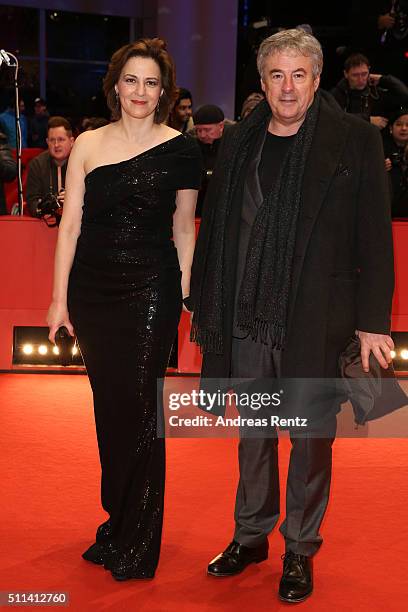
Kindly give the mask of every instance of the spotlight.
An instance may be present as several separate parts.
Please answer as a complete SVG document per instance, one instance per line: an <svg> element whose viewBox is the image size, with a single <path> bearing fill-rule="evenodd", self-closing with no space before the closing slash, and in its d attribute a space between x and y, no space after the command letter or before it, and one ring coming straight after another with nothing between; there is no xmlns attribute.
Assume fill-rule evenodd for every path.
<svg viewBox="0 0 408 612"><path fill-rule="evenodd" d="M78 351L77 345L76 347L75 345L72 349L72 355L77 355Z"/></svg>
<svg viewBox="0 0 408 612"><path fill-rule="evenodd" d="M79 347L73 353L73 348L75 344L75 339L69 335L67 330L60 328L56 334L56 343L55 347L48 339L49 329L45 327L18 326L13 329L13 366L24 367L41 366L42 371L45 367L62 366L84 367Z"/></svg>
<svg viewBox="0 0 408 612"><path fill-rule="evenodd" d="M407 360L408 360L408 351L407 349L403 349L402 351L401 349L400 355L402 359Z"/></svg>
<svg viewBox="0 0 408 612"><path fill-rule="evenodd" d="M396 351L392 350L390 352L392 360L393 359L396 357Z"/></svg>

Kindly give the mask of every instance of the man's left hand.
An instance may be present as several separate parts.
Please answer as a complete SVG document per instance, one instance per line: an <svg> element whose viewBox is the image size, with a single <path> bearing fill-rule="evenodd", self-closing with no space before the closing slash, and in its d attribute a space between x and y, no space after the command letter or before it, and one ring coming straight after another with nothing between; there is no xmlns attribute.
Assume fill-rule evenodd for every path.
<svg viewBox="0 0 408 612"><path fill-rule="evenodd" d="M361 356L363 369L365 372L369 372L369 361L370 351L375 356L378 362L383 369L388 369L388 364L392 362L391 352L394 348L394 343L392 339L389 335L379 334L357 330L356 332L360 339L361 347Z"/></svg>

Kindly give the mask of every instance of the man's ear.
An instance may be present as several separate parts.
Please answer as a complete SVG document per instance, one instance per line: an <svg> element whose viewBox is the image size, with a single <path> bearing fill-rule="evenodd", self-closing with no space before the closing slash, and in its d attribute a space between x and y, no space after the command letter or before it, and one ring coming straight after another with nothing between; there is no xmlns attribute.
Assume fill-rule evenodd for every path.
<svg viewBox="0 0 408 612"><path fill-rule="evenodd" d="M265 94L265 84L262 78L261 79L260 81L262 90Z"/></svg>
<svg viewBox="0 0 408 612"><path fill-rule="evenodd" d="M316 77L315 76L314 83L314 91L316 92L319 86L320 82L320 75Z"/></svg>

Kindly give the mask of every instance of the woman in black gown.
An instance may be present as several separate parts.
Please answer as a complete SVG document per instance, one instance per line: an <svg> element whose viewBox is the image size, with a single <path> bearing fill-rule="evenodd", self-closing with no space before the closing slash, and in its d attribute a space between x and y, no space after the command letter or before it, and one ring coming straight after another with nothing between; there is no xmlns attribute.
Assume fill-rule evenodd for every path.
<svg viewBox="0 0 408 612"><path fill-rule="evenodd" d="M176 94L173 63L161 39L143 39L118 50L112 58L104 83L104 90L115 121L107 126L79 135L69 159L65 202L56 251L53 299L48 316L51 342L59 326L66 326L71 334L76 334L85 363L93 392L96 427L102 473L101 495L103 507L110 517L97 530L95 543L82 555L87 560L105 566L117 580L153 577L158 563L162 529L165 465L164 440L157 437L157 379L164 377L184 298L189 294L190 267L194 248L194 211L201 173L200 152L194 140L163 124Z"/></svg>

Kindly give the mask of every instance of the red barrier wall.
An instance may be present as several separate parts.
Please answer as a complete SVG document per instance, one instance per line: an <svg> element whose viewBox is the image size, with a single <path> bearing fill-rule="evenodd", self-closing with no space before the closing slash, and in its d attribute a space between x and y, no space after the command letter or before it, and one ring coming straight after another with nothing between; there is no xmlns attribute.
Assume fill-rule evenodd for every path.
<svg viewBox="0 0 408 612"><path fill-rule="evenodd" d="M12 360L13 326L47 326L45 321L52 291L54 253L58 229L47 227L43 221L29 217L0 216L0 243L1 247L0 266L0 370L13 370ZM190 315L183 312L178 332L178 371L183 372L200 372L201 358L196 346L189 341L190 325Z"/></svg>
<svg viewBox="0 0 408 612"><path fill-rule="evenodd" d="M30 213L27 210L25 204L25 194L28 171L28 166L30 161L44 151L44 149L38 148L27 148L22 150L21 156L22 168L22 183L24 203L24 214L29 216ZM11 210L14 204L18 203L18 193L17 178L14 181L4 184L6 203L7 212L11 214ZM13 155L16 159L16 150L13 148Z"/></svg>
<svg viewBox="0 0 408 612"><path fill-rule="evenodd" d="M5 216L0 218L0 242L1 246L0 267L0 370L12 370L12 358L13 326L46 326L45 319L51 296L52 288L54 251L57 235L57 228L49 228L40 220L28 217L19 217ZM408 276L406 267L408 260L408 222L393 222L396 286L393 304L392 331L408 331ZM190 325L190 315L183 312L179 328L178 341L178 372L183 373L200 372L201 358L198 348L189 341Z"/></svg>

